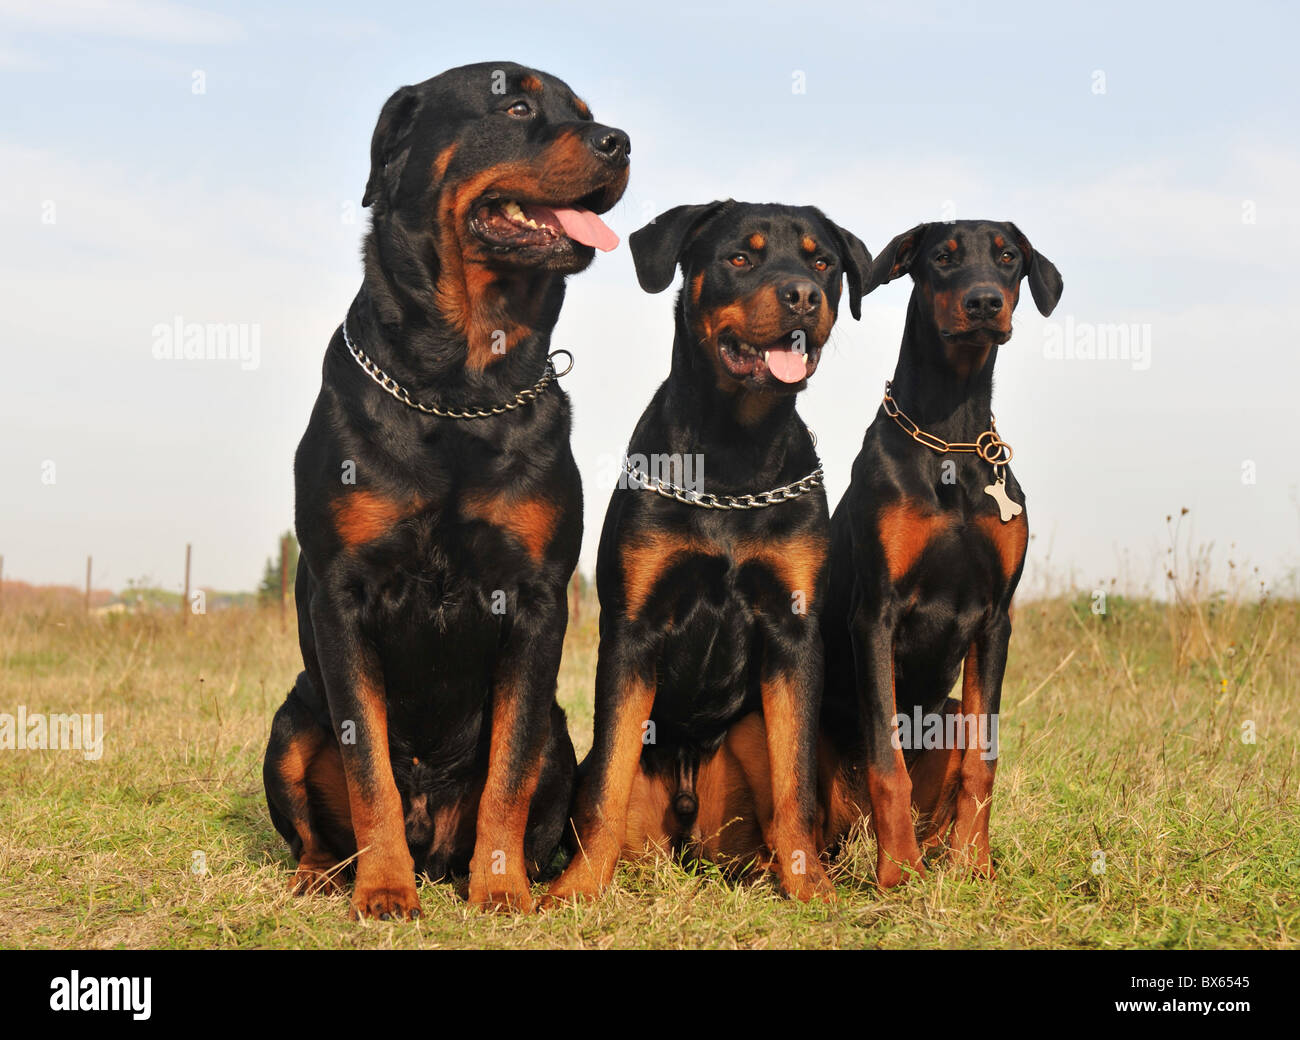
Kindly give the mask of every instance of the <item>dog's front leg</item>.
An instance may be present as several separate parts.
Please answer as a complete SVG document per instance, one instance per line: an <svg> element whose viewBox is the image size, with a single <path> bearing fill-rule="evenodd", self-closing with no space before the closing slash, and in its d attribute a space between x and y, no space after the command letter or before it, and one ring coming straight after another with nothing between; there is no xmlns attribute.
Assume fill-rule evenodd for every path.
<svg viewBox="0 0 1300 1040"><path fill-rule="evenodd" d="M804 902L813 898L832 900L835 893L821 862L814 836L816 808L815 738L823 684L823 659L820 636L815 620L806 626L799 644L782 658L795 660L793 665L773 670L769 654L760 688L772 783L773 810L769 830L765 836L783 892Z"/></svg>
<svg viewBox="0 0 1300 1040"><path fill-rule="evenodd" d="M515 616L493 679L488 771L478 809L475 844L470 866L469 902L484 909L531 912L537 905L530 892L525 855L525 835L532 801L541 775L567 617L567 601L562 588L558 595L548 593Z"/></svg>
<svg viewBox="0 0 1300 1040"><path fill-rule="evenodd" d="M963 667L962 708L966 745L962 755L952 846L954 856L969 863L976 873L992 878L993 874L989 838L992 793L997 762L997 722L1012 623L1006 613L998 613L970 646Z"/></svg>
<svg viewBox="0 0 1300 1040"><path fill-rule="evenodd" d="M925 871L911 816L912 787L901 747L895 739L896 698L894 684L894 625L889 619L864 606L859 606L850 622L860 711L863 720L867 759L867 781L873 828L877 841L877 883L883 888L893 887L906 879L905 868L924 877Z"/></svg>
<svg viewBox="0 0 1300 1040"><path fill-rule="evenodd" d="M351 911L353 918L404 919L418 917L420 904L415 882L413 860L406 842L402 803L393 775L388 739L386 694L378 655L361 633L359 612L344 593L331 595L326 587L315 591L309 608L312 628L332 719L339 742L358 857Z"/></svg>
<svg viewBox="0 0 1300 1040"><path fill-rule="evenodd" d="M597 665L594 740L590 769L578 791L573 823L578 845L573 861L548 889L547 904L599 896L612 880L624 842L629 802L654 701L657 680L652 656L644 654L643 639L638 639L624 626L609 624L602 633Z"/></svg>

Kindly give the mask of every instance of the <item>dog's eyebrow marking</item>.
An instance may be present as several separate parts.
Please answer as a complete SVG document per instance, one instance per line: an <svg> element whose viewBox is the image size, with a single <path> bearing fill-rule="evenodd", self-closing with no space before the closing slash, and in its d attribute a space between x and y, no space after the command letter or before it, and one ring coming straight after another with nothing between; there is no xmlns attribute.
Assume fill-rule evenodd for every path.
<svg viewBox="0 0 1300 1040"><path fill-rule="evenodd" d="M751 248L755 250L759 250L763 249L766 243L766 238L761 232L755 232L749 237L748 242Z"/></svg>
<svg viewBox="0 0 1300 1040"><path fill-rule="evenodd" d="M949 251L956 251L958 248L958 243L956 239L947 240L946 246Z"/></svg>
<svg viewBox="0 0 1300 1040"><path fill-rule="evenodd" d="M571 98L573 106L583 118L590 119L592 116L589 106L580 98L575 95Z"/></svg>
<svg viewBox="0 0 1300 1040"><path fill-rule="evenodd" d="M1002 249L1005 245L1005 240L1003 236L999 235L995 237L994 242L995 247Z"/></svg>
<svg viewBox="0 0 1300 1040"><path fill-rule="evenodd" d="M809 253L815 252L817 248L817 244L813 238L809 235L804 235L801 241L801 247L804 252Z"/></svg>
<svg viewBox="0 0 1300 1040"><path fill-rule="evenodd" d="M535 75L530 74L523 76L520 82L520 86L523 91L534 94L540 95L543 90L543 85L541 80Z"/></svg>

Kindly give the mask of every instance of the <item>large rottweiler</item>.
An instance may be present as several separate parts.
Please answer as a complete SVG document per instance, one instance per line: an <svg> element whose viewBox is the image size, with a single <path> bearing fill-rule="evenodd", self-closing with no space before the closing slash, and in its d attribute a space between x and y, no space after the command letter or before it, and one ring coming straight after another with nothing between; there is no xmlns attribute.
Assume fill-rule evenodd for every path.
<svg viewBox="0 0 1300 1040"><path fill-rule="evenodd" d="M784 891L803 900L832 893L814 844L816 720L824 676L818 619L824 589L829 517L813 438L795 411L795 396L814 372L834 322L845 277L855 318L871 258L860 241L815 209L724 202L670 209L631 237L639 282L649 293L667 289L680 262L684 284L677 300L671 371L631 435L624 483L611 498L598 551L597 582L601 607L593 750L583 765L575 815L576 857L548 891L548 902L596 895L610 882L621 852L640 853L647 844L725 860L768 858Z"/></svg>
<svg viewBox="0 0 1300 1040"><path fill-rule="evenodd" d="M569 445L570 411L547 352L568 276L618 241L598 217L622 196L628 177L628 136L593 121L587 106L559 79L509 62L464 66L398 91L384 104L374 133L364 203L372 209L363 284L325 354L322 389L296 456L296 524L302 548L295 591L304 670L274 720L263 773L271 817L297 859L296 890L335 887L339 864L356 854L352 914L385 919L417 916L416 870L435 877L468 871L471 904L531 909L530 883L550 867L566 818L576 761L554 690L568 612L565 593L581 541L581 488Z"/></svg>
<svg viewBox="0 0 1300 1040"><path fill-rule="evenodd" d="M877 880L885 888L905 880L907 870L924 873L920 846L950 839L951 849L981 874L992 874L988 829L997 750L996 722L1011 630L1010 607L1029 541L1023 491L1008 467L1010 450L997 434L990 405L998 348L1009 340L1023 278L1041 314L1051 314L1063 291L1060 273L1014 224L986 221L920 224L892 240L873 264L867 290L909 273L913 282L897 369L852 469L851 484L831 519L831 576L823 619L827 672L822 724L822 795L829 840L840 840L868 808L877 840ZM961 671L961 702L947 697ZM914 804L921 814L919 834L910 815Z"/></svg>

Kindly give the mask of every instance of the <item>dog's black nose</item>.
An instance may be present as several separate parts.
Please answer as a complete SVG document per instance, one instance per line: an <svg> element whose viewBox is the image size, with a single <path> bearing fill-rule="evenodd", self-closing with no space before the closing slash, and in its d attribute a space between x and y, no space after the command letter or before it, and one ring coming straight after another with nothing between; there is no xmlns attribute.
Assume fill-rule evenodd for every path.
<svg viewBox="0 0 1300 1040"><path fill-rule="evenodd" d="M821 305L821 291L815 283L805 278L785 283L778 288L778 296L790 311L798 315L809 315Z"/></svg>
<svg viewBox="0 0 1300 1040"><path fill-rule="evenodd" d="M995 288L985 287L978 287L967 292L962 301L964 309L969 317L980 319L993 317L1002 309L1004 301L1001 292Z"/></svg>
<svg viewBox="0 0 1300 1040"><path fill-rule="evenodd" d="M615 164L626 164L630 153L630 140L627 134L621 130L594 124L586 130L588 144L601 159Z"/></svg>

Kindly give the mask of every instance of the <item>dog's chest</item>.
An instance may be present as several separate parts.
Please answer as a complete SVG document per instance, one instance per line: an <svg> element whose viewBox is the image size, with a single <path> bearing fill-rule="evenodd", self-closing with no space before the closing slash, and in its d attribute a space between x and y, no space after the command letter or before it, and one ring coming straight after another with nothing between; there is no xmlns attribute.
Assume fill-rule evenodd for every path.
<svg viewBox="0 0 1300 1040"><path fill-rule="evenodd" d="M1003 522L996 506L968 495L956 504L905 498L891 501L877 512L877 533L884 567L895 590L913 606L938 599L955 608L978 610L1009 600L1019 576L1028 543L1028 523L1024 511Z"/></svg>
<svg viewBox="0 0 1300 1040"><path fill-rule="evenodd" d="M678 635L697 624L714 628L726 621L727 627L755 624L760 617L779 618L788 615L806 615L816 604L826 558L826 537L798 530L774 534L758 528L720 533L696 528L677 530L630 530L621 539L619 557L624 607L627 617Z"/></svg>
<svg viewBox="0 0 1300 1040"><path fill-rule="evenodd" d="M708 734L736 716L757 693L760 663L770 638L796 636L787 629L816 625L817 589L824 559L824 543L804 537L789 539L746 537L706 539L697 534L690 540L678 537L671 546L651 539L640 541L640 550L623 554L629 607L658 633L656 719L668 726Z"/></svg>
<svg viewBox="0 0 1300 1040"><path fill-rule="evenodd" d="M504 512L485 515L482 504L468 504L464 499L441 506L422 508L401 519L382 536L358 552L359 595L364 597L370 618L387 628L454 631L466 626L498 623L518 608L520 600L540 578L536 557L542 556L544 531L526 527L517 515Z"/></svg>

